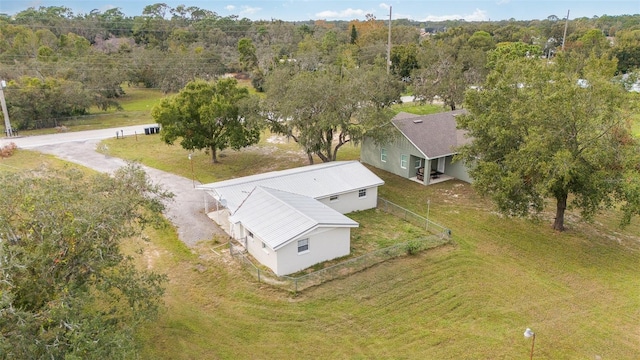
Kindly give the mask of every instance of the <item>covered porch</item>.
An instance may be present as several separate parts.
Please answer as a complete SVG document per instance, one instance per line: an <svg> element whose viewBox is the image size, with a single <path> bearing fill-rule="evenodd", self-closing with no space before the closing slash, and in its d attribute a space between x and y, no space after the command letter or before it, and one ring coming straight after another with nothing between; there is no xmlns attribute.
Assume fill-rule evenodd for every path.
<svg viewBox="0 0 640 360"><path fill-rule="evenodd" d="M410 176L409 179L425 185L435 184L454 179L455 177L445 174L446 157L443 157L435 159L429 159L412 156L412 164L415 164L415 172L414 176Z"/></svg>

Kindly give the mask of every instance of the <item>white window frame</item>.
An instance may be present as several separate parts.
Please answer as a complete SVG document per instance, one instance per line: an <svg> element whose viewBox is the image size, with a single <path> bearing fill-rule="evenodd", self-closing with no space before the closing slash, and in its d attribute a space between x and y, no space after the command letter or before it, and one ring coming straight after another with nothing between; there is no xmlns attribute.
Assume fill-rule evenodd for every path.
<svg viewBox="0 0 640 360"><path fill-rule="evenodd" d="M407 169L408 161L408 156L404 154L401 154L400 165L401 168L403 169Z"/></svg>
<svg viewBox="0 0 640 360"><path fill-rule="evenodd" d="M422 160L421 158L417 158L414 164L416 169L420 168L421 166L422 168Z"/></svg>
<svg viewBox="0 0 640 360"><path fill-rule="evenodd" d="M366 188L364 189L359 189L358 192L358 197L361 198L366 198L367 196L367 190Z"/></svg>
<svg viewBox="0 0 640 360"><path fill-rule="evenodd" d="M386 162L387 160L387 150L385 148L381 148L381 162Z"/></svg>
<svg viewBox="0 0 640 360"><path fill-rule="evenodd" d="M306 239L301 239L297 241L297 245L298 255L300 255L305 254L310 252L309 239L310 238L304 238ZM302 250L300 249L303 248Z"/></svg>

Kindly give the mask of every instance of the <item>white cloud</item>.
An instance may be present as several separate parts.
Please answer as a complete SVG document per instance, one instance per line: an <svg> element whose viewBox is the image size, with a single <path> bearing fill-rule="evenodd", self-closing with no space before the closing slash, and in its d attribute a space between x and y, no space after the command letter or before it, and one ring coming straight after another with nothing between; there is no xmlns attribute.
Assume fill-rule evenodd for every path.
<svg viewBox="0 0 640 360"><path fill-rule="evenodd" d="M263 9L258 7L242 6L242 10L240 12L241 15L251 15L256 13Z"/></svg>
<svg viewBox="0 0 640 360"><path fill-rule="evenodd" d="M388 9L392 6L385 3L380 3L379 6L380 8L388 10Z"/></svg>
<svg viewBox="0 0 640 360"><path fill-rule="evenodd" d="M510 0L498 0L497 3L497 5L501 5L508 4L512 1Z"/></svg>
<svg viewBox="0 0 640 360"><path fill-rule="evenodd" d="M349 8L341 11L331 11L329 10L320 12L315 14L316 17L321 18L351 18L364 16L367 13L363 10L359 9L353 9Z"/></svg>
<svg viewBox="0 0 640 360"><path fill-rule="evenodd" d="M466 21L488 21L489 19L486 11L477 9L471 14L463 15L457 14L436 16L434 15L428 15L420 21L431 21L438 22L436 21L457 20L463 19Z"/></svg>
<svg viewBox="0 0 640 360"><path fill-rule="evenodd" d="M235 8L235 6L233 5L228 5L224 8L229 11L233 11Z"/></svg>

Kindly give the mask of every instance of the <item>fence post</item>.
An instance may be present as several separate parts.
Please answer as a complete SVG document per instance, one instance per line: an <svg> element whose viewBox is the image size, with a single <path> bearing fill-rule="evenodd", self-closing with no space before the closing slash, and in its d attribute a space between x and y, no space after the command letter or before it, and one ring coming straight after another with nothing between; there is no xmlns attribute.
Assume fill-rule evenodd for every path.
<svg viewBox="0 0 640 360"><path fill-rule="evenodd" d="M261 282L260 269L257 269L258 280L259 284Z"/></svg>

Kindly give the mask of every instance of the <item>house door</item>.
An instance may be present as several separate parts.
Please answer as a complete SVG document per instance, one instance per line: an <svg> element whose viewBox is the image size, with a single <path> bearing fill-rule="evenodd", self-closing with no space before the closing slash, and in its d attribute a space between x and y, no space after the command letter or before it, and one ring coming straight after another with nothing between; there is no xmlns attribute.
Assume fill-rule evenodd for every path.
<svg viewBox="0 0 640 360"><path fill-rule="evenodd" d="M442 157L440 158L438 158L437 171L441 173L444 173L445 169L445 159L447 158Z"/></svg>

